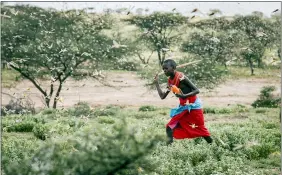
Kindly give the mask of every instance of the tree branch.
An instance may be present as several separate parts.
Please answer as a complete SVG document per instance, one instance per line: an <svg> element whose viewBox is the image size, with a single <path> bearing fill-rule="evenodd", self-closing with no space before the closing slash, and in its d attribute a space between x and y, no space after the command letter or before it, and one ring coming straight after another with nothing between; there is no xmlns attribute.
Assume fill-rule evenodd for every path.
<svg viewBox="0 0 282 175"><path fill-rule="evenodd" d="M29 75L25 73L20 69L12 65L10 65L13 69L17 71L26 78L31 81L40 92L45 96L47 95L45 91L36 83L34 79L32 79Z"/></svg>

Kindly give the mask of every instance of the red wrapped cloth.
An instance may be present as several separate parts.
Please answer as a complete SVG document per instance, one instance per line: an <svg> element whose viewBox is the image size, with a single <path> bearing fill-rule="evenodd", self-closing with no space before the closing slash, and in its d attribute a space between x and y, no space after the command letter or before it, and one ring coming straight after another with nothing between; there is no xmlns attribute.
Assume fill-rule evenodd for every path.
<svg viewBox="0 0 282 175"><path fill-rule="evenodd" d="M165 127L169 127L174 130L173 131L173 137L176 139L193 138L210 136L210 134L206 127L205 128L203 110L201 109L191 109L190 112L187 110L184 111L179 114L178 114L172 118L171 119ZM183 75L184 76L181 72L176 72L175 76L173 80L169 79L168 80L168 86L175 85L179 87L180 78L181 79ZM196 94L195 96L188 97L185 99L179 98L180 104L182 106L189 103L194 103L197 98Z"/></svg>

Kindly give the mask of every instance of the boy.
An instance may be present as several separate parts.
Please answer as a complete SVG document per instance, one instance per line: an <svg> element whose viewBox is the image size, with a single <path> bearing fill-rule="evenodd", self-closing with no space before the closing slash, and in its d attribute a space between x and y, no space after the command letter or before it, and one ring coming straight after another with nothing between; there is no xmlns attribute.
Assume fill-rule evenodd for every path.
<svg viewBox="0 0 282 175"><path fill-rule="evenodd" d="M173 138L177 139L192 138L203 137L207 142L211 144L213 140L212 139L209 132L205 126L203 112L201 103L200 99L195 95L199 93L198 88L182 73L175 70L176 69L176 65L175 61L171 59L164 60L164 62L162 67L165 75L168 77L168 88L166 92L163 92L160 87L158 80L158 75L156 75L155 80L157 90L159 95L161 99L165 99L171 90L174 90L176 87L180 89L180 93L174 93L179 98L180 104L178 108L172 109L170 115L171 119L166 126L166 131L168 138L168 144L171 144L173 142Z"/></svg>

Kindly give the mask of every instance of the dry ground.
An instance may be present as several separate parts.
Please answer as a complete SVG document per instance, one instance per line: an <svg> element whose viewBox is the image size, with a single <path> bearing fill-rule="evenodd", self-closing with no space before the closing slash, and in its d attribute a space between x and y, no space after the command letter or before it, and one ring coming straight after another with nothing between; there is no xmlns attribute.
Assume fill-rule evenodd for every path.
<svg viewBox="0 0 282 175"><path fill-rule="evenodd" d="M110 104L132 107L138 107L144 105L150 105L171 107L175 107L179 101L171 93L165 100L161 100L158 95L156 90L149 90L144 87L145 81L141 80L134 72L123 72L115 73L111 72L106 74L108 83L114 87L110 87L106 86L93 79L88 79L79 81L69 80L65 83L61 93L63 100L57 105L60 107L69 107L81 101L89 102L93 106L105 105ZM279 78L268 79L258 78L243 78L245 79L231 80L227 81L211 91L200 89L201 93L199 95L205 106L215 106L222 107L234 104L238 104L249 105L256 100L262 87L268 85L273 85L277 87L276 93L280 95L280 82ZM6 94L9 94L16 97L22 96L24 94L32 99L36 107L42 107L44 106L40 92L28 81L26 80L17 84L15 88L8 89L6 88L2 88L2 105L7 104L12 97ZM50 82L46 82L46 88L49 83Z"/></svg>

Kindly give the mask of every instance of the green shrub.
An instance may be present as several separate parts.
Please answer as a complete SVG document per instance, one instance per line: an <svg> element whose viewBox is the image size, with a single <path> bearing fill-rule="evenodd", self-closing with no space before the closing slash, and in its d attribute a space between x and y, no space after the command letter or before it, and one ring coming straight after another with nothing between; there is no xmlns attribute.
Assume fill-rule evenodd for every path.
<svg viewBox="0 0 282 175"><path fill-rule="evenodd" d="M49 129L46 125L42 124L39 124L35 125L35 126L32 131L34 134L34 136L38 138L38 139L45 140L47 138L49 131Z"/></svg>
<svg viewBox="0 0 282 175"><path fill-rule="evenodd" d="M140 137L136 137L135 132L128 128L124 122L123 123L119 123L110 128L98 128L86 130L82 132L77 133L75 137L72 137L66 140L62 140L57 142L49 142L36 152L32 158L21 161L19 164L10 164L5 167L5 174L7 175L14 174L12 175L23 174L125 174L121 172L131 172L131 174L138 174L138 169L134 168L142 166L143 170L147 168L139 164L144 161L143 157L151 151L158 142L163 140L163 138L151 133L145 133Z"/></svg>
<svg viewBox="0 0 282 175"><path fill-rule="evenodd" d="M259 113L266 113L267 111L268 110L261 108L259 108L254 112Z"/></svg>
<svg viewBox="0 0 282 175"><path fill-rule="evenodd" d="M140 113L134 113L133 116L137 119L152 118L156 115L155 114L146 112L141 112L143 113L138 112Z"/></svg>
<svg viewBox="0 0 282 175"><path fill-rule="evenodd" d="M2 120L2 130L9 132L32 132L32 130L37 123L42 123L42 124L46 123L46 121L42 116L38 115L6 115Z"/></svg>
<svg viewBox="0 0 282 175"><path fill-rule="evenodd" d="M279 107L281 102L281 98L277 97L276 97L271 93L276 90L276 87L274 86L264 86L260 92L259 98L254 102L251 104L254 108L261 107L275 108Z"/></svg>
<svg viewBox="0 0 282 175"><path fill-rule="evenodd" d="M119 112L120 108L116 106L107 106L104 108L99 108L94 110L93 115L96 116L113 116L117 114Z"/></svg>
<svg viewBox="0 0 282 175"><path fill-rule="evenodd" d="M27 157L31 157L36 149L38 149L39 143L36 138L32 137L29 135L25 133L16 134L12 133L7 133L2 136L2 143L1 141L2 148L1 152L2 154L2 167L6 168L6 165L11 163L20 161L26 158Z"/></svg>
<svg viewBox="0 0 282 175"><path fill-rule="evenodd" d="M250 111L249 108L246 107L246 106L239 104L237 104L235 108L235 111L238 112L249 112Z"/></svg>
<svg viewBox="0 0 282 175"><path fill-rule="evenodd" d="M195 166L202 163L206 161L210 154L209 153L207 150L198 150L200 149L193 151L193 152L192 156L191 154L189 158L192 165L193 166Z"/></svg>
<svg viewBox="0 0 282 175"><path fill-rule="evenodd" d="M278 123L276 123L264 122L263 125L264 128L267 129L278 129L276 130L280 129L280 124Z"/></svg>
<svg viewBox="0 0 282 175"><path fill-rule="evenodd" d="M99 117L98 118L98 122L100 123L111 124L115 123L114 119L113 119L103 116Z"/></svg>
<svg viewBox="0 0 282 175"><path fill-rule="evenodd" d="M56 113L56 110L52 108L47 108L41 111L42 116L43 115L53 114Z"/></svg>
<svg viewBox="0 0 282 175"><path fill-rule="evenodd" d="M77 120L70 120L68 123L70 127L75 127L77 122L75 121Z"/></svg>
<svg viewBox="0 0 282 175"><path fill-rule="evenodd" d="M46 117L41 113L34 116L29 116L9 115L3 118L3 122L4 128L14 123L19 117L23 121L30 121L35 122L34 130L38 135L31 133L24 133L3 132L6 134L32 134L32 140L39 141L43 138L53 137L41 143L45 143L41 149L39 146L33 155L27 148L20 147L20 150L27 151L30 158L25 159L22 153L15 151L6 151L5 162L5 172L7 175L12 174L84 174L112 174L122 175L125 174L178 174L207 175L216 174L220 175L231 174L275 174L273 170L279 169L279 157L267 162L275 152L280 153L281 136L279 122L277 117L278 109L264 109L266 114L260 115L254 112L262 108L255 109L242 106L238 106L227 108L212 108L218 114L231 111L236 114L225 114L231 121L230 123L215 122L207 123L214 141L212 145L207 144L205 140L201 138L197 139L189 139L177 140L171 145L167 146L163 143L156 144L155 140L162 140L165 136L165 125L170 118L161 115L159 110L156 112L144 111L141 112L131 109L120 110L117 106L109 106L93 110L90 116L94 116L94 113L103 115L93 118L77 117L70 117L67 111L57 111L52 115L56 115L55 120L41 120ZM240 109L247 111L244 115L249 117L242 122L232 122L233 118ZM118 121L118 119L127 117L130 128ZM17 150L16 146L12 144L12 148L5 147L6 150ZM148 146L152 142L157 145L149 149ZM13 160L8 159L9 153ZM41 128L43 124L47 129ZM124 168L119 168L125 163ZM223 145L219 140L223 141Z"/></svg>
<svg viewBox="0 0 282 175"><path fill-rule="evenodd" d="M160 114L164 116L167 116L169 114L165 111L161 111Z"/></svg>
<svg viewBox="0 0 282 175"><path fill-rule="evenodd" d="M57 123L60 124L64 125L74 128L80 128L85 125L85 122L83 118L78 118L74 117L76 118L65 118L61 120Z"/></svg>
<svg viewBox="0 0 282 175"><path fill-rule="evenodd" d="M118 61L118 63L117 61L115 65L114 63L113 69L118 70L122 70L133 71L137 71L138 63L130 61Z"/></svg>
<svg viewBox="0 0 282 175"><path fill-rule="evenodd" d="M203 110L204 114L228 114L233 112L233 110L229 108L220 108L208 107L204 107Z"/></svg>
<svg viewBox="0 0 282 175"><path fill-rule="evenodd" d="M144 105L146 106L141 106L139 109L139 111L156 111L156 108L154 106Z"/></svg>
<svg viewBox="0 0 282 175"><path fill-rule="evenodd" d="M6 127L7 132L32 132L33 129L36 124L34 121L18 121L18 122L11 124L13 125L7 126Z"/></svg>
<svg viewBox="0 0 282 175"><path fill-rule="evenodd" d="M71 108L68 110L70 115L78 117L85 116L86 116L90 115L92 111L88 103L86 102L80 102L76 104L74 108Z"/></svg>
<svg viewBox="0 0 282 175"><path fill-rule="evenodd" d="M255 145L254 145L244 150L244 152L247 156L248 159L253 160L257 160L263 158L267 158L271 153L275 151L274 146L270 143L261 143L263 144Z"/></svg>

